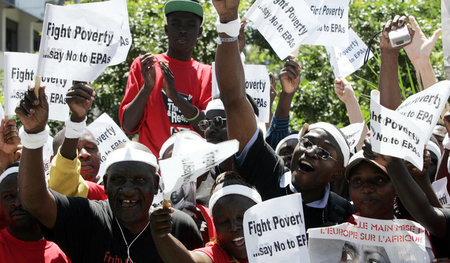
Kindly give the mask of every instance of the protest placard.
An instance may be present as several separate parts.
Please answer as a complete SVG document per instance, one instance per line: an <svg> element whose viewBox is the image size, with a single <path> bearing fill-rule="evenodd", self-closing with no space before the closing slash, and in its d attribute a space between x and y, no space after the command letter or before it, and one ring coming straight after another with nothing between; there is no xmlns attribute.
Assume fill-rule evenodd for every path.
<svg viewBox="0 0 450 263"><path fill-rule="evenodd" d="M333 72L336 78L340 76L345 78L357 70L364 65L364 60L365 54L367 50L367 46L351 28L349 28L348 44L344 47L331 46L326 46L326 48L330 61ZM370 51L368 59L373 58L373 53Z"/></svg>
<svg viewBox="0 0 450 263"><path fill-rule="evenodd" d="M305 230L305 224L303 212L301 194L297 193L264 201L250 208L245 212L243 223L246 249L248 257L249 263L270 262L300 262L309 263L309 258L307 248L307 238Z"/></svg>
<svg viewBox="0 0 450 263"><path fill-rule="evenodd" d="M441 204L444 205L450 202L450 197L448 192L447 185L448 182L447 177L444 177L440 179L433 182L432 185L433 189Z"/></svg>
<svg viewBox="0 0 450 263"><path fill-rule="evenodd" d="M0 119L3 119L5 116L3 107L1 103L0 104Z"/></svg>
<svg viewBox="0 0 450 263"><path fill-rule="evenodd" d="M409 119L404 117L401 113L388 109L379 104L380 94L378 90L372 90L371 94L370 113L371 111L370 128L370 139L373 151L382 154L404 159L410 162L419 169L422 170L423 164L423 151L426 140L420 135L421 131L417 125Z"/></svg>
<svg viewBox="0 0 450 263"><path fill-rule="evenodd" d="M319 1L315 0L305 0L309 8L306 10L301 10L303 15L308 12L312 12L316 16L319 27L305 38L302 44L319 45L341 47L346 47L349 43L349 31L348 22L349 0L323 0Z"/></svg>
<svg viewBox="0 0 450 263"><path fill-rule="evenodd" d="M246 93L250 95L254 100L257 105L259 111L258 122L268 123L270 116L270 80L268 71L266 65L244 65L244 66ZM212 94L212 98L217 98L220 93L217 84L217 80L215 74L215 63L213 63Z"/></svg>
<svg viewBox="0 0 450 263"><path fill-rule="evenodd" d="M419 224L412 221L402 219L382 220L354 216L356 224L346 223L340 225L322 228L316 228L308 229L309 241L309 253L312 263L319 262L394 262L398 263L403 262L431 262L430 255L431 251L430 244L426 235L423 227Z"/></svg>
<svg viewBox="0 0 450 263"><path fill-rule="evenodd" d="M425 139L423 140L428 141L436 124L439 119L441 114L450 95L450 80L446 80L437 83L426 89L407 98L396 110L397 111L415 123L419 128L422 133L420 135Z"/></svg>
<svg viewBox="0 0 450 263"><path fill-rule="evenodd" d="M232 140L214 144L203 141L193 140L184 136L176 136L172 157L159 161L159 164L162 178L164 182L164 199L169 200L172 193L184 185L196 180L201 175L222 162L238 151L239 144L237 140Z"/></svg>
<svg viewBox="0 0 450 263"><path fill-rule="evenodd" d="M355 153L355 148L363 135L364 127L365 123L363 122L361 123L354 123L340 129L344 135L349 145L351 153Z"/></svg>
<svg viewBox="0 0 450 263"><path fill-rule="evenodd" d="M318 28L317 18L310 10L309 6L302 0L276 0L272 1L262 0L256 0L244 16L253 22L255 26L268 42L279 57L283 60L298 48L306 37Z"/></svg>
<svg viewBox="0 0 450 263"><path fill-rule="evenodd" d="M371 94L371 116L370 127L372 147L375 152L400 158L410 161L413 165L422 170L423 164L423 149L425 144L429 139L433 129L437 122L450 94L450 81L446 80L438 83L421 92L415 94L409 97L394 111L382 107L379 103L379 92L374 90Z"/></svg>
<svg viewBox="0 0 450 263"><path fill-rule="evenodd" d="M129 141L128 137L125 134L121 129L108 114L104 113L90 124L87 128L94 136L97 142L97 145L101 154L101 159L100 168L98 174L101 181L105 171L104 165L107 157L117 146Z"/></svg>
<svg viewBox="0 0 450 263"><path fill-rule="evenodd" d="M117 64L125 60L131 44L131 34L129 28L126 0L114 0L102 2L61 6L46 4L39 54L38 76L49 76L59 78L71 78L78 81L94 81L104 70L107 66Z"/></svg>
<svg viewBox="0 0 450 263"><path fill-rule="evenodd" d="M15 115L15 109L21 99L30 86L34 86L38 62L38 55L18 52L4 52L4 90L5 112L6 116L11 116ZM63 121L67 119L69 115L69 108L65 101L65 97L68 90L72 85L72 79L57 78L42 76L41 79L41 86L46 86L46 94L49 105L49 119L54 120Z"/></svg>

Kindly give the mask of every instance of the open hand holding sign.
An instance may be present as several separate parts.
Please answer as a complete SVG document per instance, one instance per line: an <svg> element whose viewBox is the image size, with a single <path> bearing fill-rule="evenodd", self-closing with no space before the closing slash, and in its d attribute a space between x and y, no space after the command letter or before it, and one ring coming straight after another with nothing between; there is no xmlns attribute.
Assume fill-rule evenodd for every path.
<svg viewBox="0 0 450 263"><path fill-rule="evenodd" d="M90 87L87 83L83 82L79 82L72 86L68 91L66 97L66 101L69 107L72 112L71 119L74 122L79 122L83 121L86 117L94 99L95 93L92 87Z"/></svg>

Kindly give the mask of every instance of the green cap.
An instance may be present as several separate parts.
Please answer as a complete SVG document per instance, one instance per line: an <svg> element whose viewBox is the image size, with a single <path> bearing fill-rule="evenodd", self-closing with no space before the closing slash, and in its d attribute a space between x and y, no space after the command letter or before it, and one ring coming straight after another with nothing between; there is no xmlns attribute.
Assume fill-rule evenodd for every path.
<svg viewBox="0 0 450 263"><path fill-rule="evenodd" d="M165 4L164 8L164 12L166 16L171 13L179 11L188 12L192 13L202 18L203 18L203 9L201 5L198 2L190 0L170 0Z"/></svg>

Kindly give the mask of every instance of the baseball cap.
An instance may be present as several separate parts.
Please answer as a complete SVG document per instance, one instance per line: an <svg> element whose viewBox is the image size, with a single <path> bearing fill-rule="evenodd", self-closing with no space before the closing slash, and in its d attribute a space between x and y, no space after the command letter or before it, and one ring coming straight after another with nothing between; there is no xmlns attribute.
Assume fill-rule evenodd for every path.
<svg viewBox="0 0 450 263"><path fill-rule="evenodd" d="M201 5L198 2L190 0L170 0L165 4L164 9L164 13L166 16L171 13L180 11L193 13L194 14L202 18L203 20L203 9Z"/></svg>
<svg viewBox="0 0 450 263"><path fill-rule="evenodd" d="M364 157L363 152L363 150L361 150L358 152L350 158L348 166L346 168L345 173L345 177L348 181L350 178L350 174L352 169L357 165L363 161L365 161L379 168L386 174L388 174L387 171L386 167L385 167L381 165L375 161L371 159Z"/></svg>

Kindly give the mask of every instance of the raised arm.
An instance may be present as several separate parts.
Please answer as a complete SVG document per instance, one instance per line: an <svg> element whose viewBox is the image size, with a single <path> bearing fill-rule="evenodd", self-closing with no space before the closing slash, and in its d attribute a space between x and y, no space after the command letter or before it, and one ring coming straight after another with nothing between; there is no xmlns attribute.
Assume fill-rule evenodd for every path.
<svg viewBox="0 0 450 263"><path fill-rule="evenodd" d="M183 97L177 92L175 85L175 80L174 76L172 72L167 64L163 62L159 62L164 80L164 90L166 93L167 97L171 99L181 112L186 119L190 124L199 134L203 134L203 132L198 125L199 121L205 119L205 114L195 106L190 103Z"/></svg>
<svg viewBox="0 0 450 263"><path fill-rule="evenodd" d="M48 135L48 127L46 130L46 126L48 119L48 103L45 96L45 87L39 88L39 99L34 93L34 89L30 88L25 94L24 98L20 102L15 111L23 125L23 129L20 133L23 146L22 154L19 169L19 193L22 204L28 212L29 212L44 225L49 228L53 228L56 221L57 211L56 201L54 197L47 188L45 180L42 151L42 147L46 142Z"/></svg>
<svg viewBox="0 0 450 263"><path fill-rule="evenodd" d="M290 56L287 59L284 65L280 72L280 80L282 88L279 98L278 104L275 113L274 117L271 122L269 129L266 136L266 141L270 144L273 149L275 149L278 143L285 137L289 135L289 116L291 104L293 98L299 86L300 82L300 72L301 68L298 63L298 59L294 57Z"/></svg>
<svg viewBox="0 0 450 263"><path fill-rule="evenodd" d="M438 39L442 29L437 29L433 34L432 38L427 38L421 29L415 18L410 15L409 20L415 32L414 36L410 45L409 45L404 48L410 60L414 66L416 70L417 79L421 89L425 89L431 86L437 82L435 74L432 66L430 60L430 56L433 49Z"/></svg>
<svg viewBox="0 0 450 263"><path fill-rule="evenodd" d="M152 231L152 236L159 254L164 262L168 263L173 262L198 263L214 263L206 254L189 250L176 238L171 234L172 230L172 219L171 215L174 211L172 207L166 208L159 207L154 211L153 211L150 217L150 228Z"/></svg>
<svg viewBox="0 0 450 263"><path fill-rule="evenodd" d="M256 131L257 127L254 112L249 101L247 100L245 92L245 77L240 55L237 38L235 41L227 42L223 41L217 48L215 63L216 67L216 76L221 98L224 105L227 117L228 139L237 139L239 142L239 153L240 153ZM218 13L219 17L221 23L226 23L238 19L238 12L239 0L214 0L213 3ZM224 33L219 33L219 37L229 39L232 37Z"/></svg>
<svg viewBox="0 0 450 263"><path fill-rule="evenodd" d="M64 195L71 196L76 196L87 197L89 189L89 187L81 175L80 172L81 163L78 159L77 154L78 136L65 135L64 140L58 152L54 157L52 161L52 165L50 170L49 185L50 188ZM85 122L88 112L92 104L95 93L92 87L91 87L85 83L77 83L66 93L66 101L72 113L70 119L71 122L77 124Z"/></svg>
<svg viewBox="0 0 450 263"><path fill-rule="evenodd" d="M356 123L360 123L364 122L364 118L362 114L360 105L356 97L352 86L344 77L339 77L335 79L334 86L335 92L340 100L345 104L347 112L348 117L351 124ZM361 150L364 141L365 135L368 131L367 125L364 125L364 128L362 132L363 136L361 136L360 140L357 145L357 151Z"/></svg>
<svg viewBox="0 0 450 263"><path fill-rule="evenodd" d="M126 93L121 105L122 109L124 103L127 105L122 114L121 119L122 128L127 132L135 132L144 115L146 104L155 85L155 64L157 61L151 53L148 53L140 57L140 64L141 72L137 71L134 67L138 67L134 62L133 64L128 77ZM144 85L141 87L136 87L139 82L138 80L141 76L137 76L137 74L141 74L144 79ZM130 96L136 88L138 90L136 96L128 102L127 95Z"/></svg>
<svg viewBox="0 0 450 263"><path fill-rule="evenodd" d="M407 26L411 36L414 34L407 23L406 18L396 15L394 19L387 22L383 27L380 43L381 55L381 64L379 81L380 101L383 106L392 110L395 110L401 103L402 99L398 81L398 58L399 52L405 45L396 47L392 47L389 38L389 32L403 26L403 25Z"/></svg>
<svg viewBox="0 0 450 263"><path fill-rule="evenodd" d="M20 152L18 152L18 146L20 142L20 139L18 135L18 131L16 125L16 121L13 119L7 119L9 120L2 119L0 129L0 173L7 169L9 165L19 160L20 156Z"/></svg>

